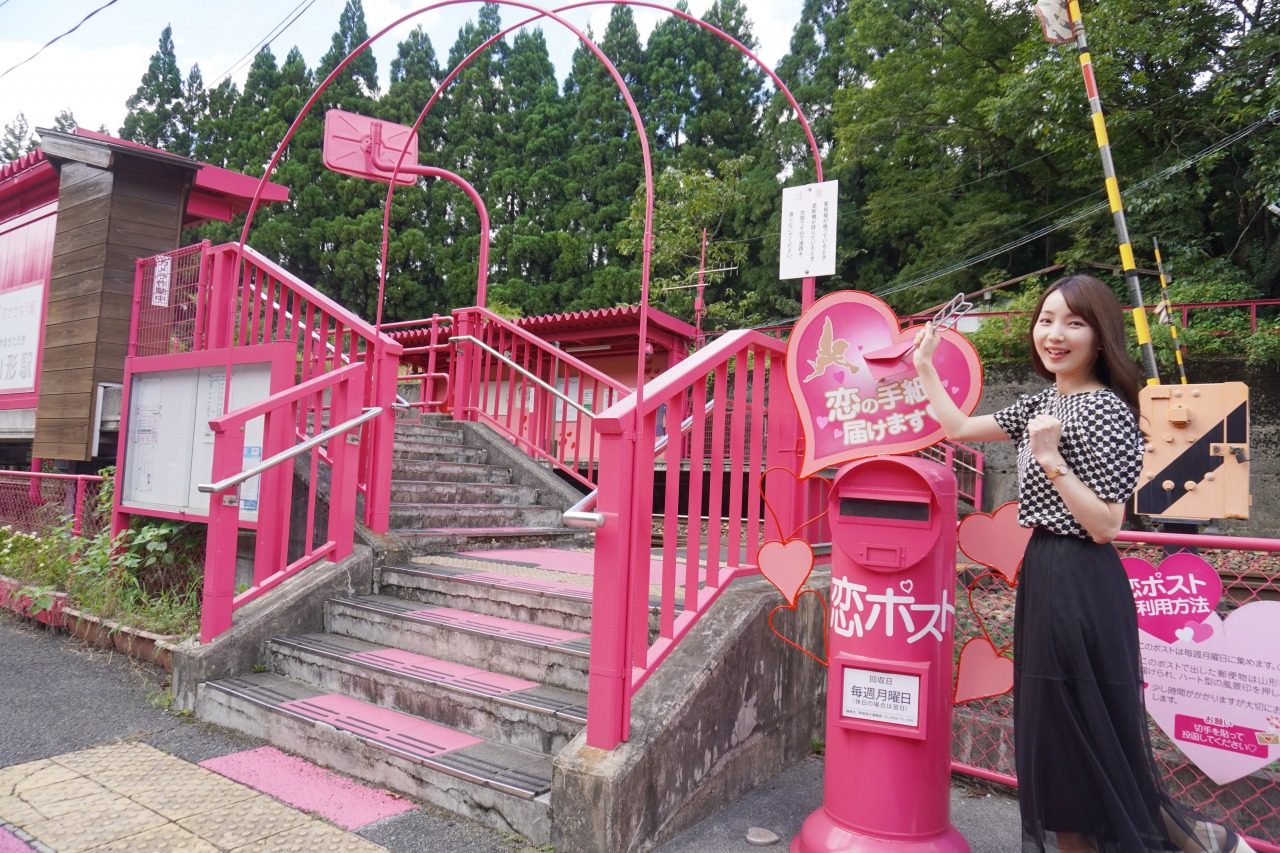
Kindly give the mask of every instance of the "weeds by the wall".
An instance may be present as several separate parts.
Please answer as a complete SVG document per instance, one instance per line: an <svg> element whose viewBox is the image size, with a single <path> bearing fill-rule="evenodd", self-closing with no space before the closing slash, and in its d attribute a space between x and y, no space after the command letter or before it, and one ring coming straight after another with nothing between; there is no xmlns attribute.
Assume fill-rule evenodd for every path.
<svg viewBox="0 0 1280 853"><path fill-rule="evenodd" d="M203 525L139 520L113 540L108 528L90 538L72 535L72 520L68 518L36 535L0 526L0 572L33 587L66 591L69 605L95 616L159 634L189 635L198 631L204 550L204 529ZM103 471L105 481L90 511L110 516L114 481L112 469Z"/></svg>

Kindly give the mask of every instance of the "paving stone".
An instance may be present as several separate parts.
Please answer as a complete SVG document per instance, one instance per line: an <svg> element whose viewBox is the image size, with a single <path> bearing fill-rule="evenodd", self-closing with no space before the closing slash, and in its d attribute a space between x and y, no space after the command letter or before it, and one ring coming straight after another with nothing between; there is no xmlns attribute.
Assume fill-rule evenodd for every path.
<svg viewBox="0 0 1280 853"><path fill-rule="evenodd" d="M231 804L248 800L260 795L252 789L226 779L210 771L199 770L199 774L186 772L175 774L163 788L132 796L133 800L171 820L178 820L218 809Z"/></svg>
<svg viewBox="0 0 1280 853"><path fill-rule="evenodd" d="M162 752L144 744L124 742L118 742L54 757L52 762L81 774L90 776L103 772L107 772L149 760L164 756Z"/></svg>
<svg viewBox="0 0 1280 853"><path fill-rule="evenodd" d="M255 843L274 835L301 827L312 819L266 796L258 796L178 821L179 825L218 847L233 849Z"/></svg>
<svg viewBox="0 0 1280 853"><path fill-rule="evenodd" d="M103 788L90 780L81 778L67 783L66 786L53 786L25 793L21 798L43 814L46 819L59 817L65 814L94 812L117 805L121 805L122 796Z"/></svg>
<svg viewBox="0 0 1280 853"><path fill-rule="evenodd" d="M0 796L0 819L12 825L19 826L43 820L47 817L22 799L17 797L5 796Z"/></svg>
<svg viewBox="0 0 1280 853"><path fill-rule="evenodd" d="M378 853L382 848L325 823L313 819L305 826L275 835L249 845L235 849L236 853Z"/></svg>
<svg viewBox="0 0 1280 853"><path fill-rule="evenodd" d="M218 853L218 848L202 840L192 833L174 824L168 823L161 826L96 847L90 848L90 853L138 853L142 851L149 853Z"/></svg>
<svg viewBox="0 0 1280 853"><path fill-rule="evenodd" d="M79 774L51 762L43 760L6 768L5 782L0 783L0 794L20 794L26 791L61 783L77 778Z"/></svg>
<svg viewBox="0 0 1280 853"><path fill-rule="evenodd" d="M115 802L104 808L95 808L65 816L53 818L22 827L32 836L60 853L77 853L131 836L167 824L165 818L123 797L116 797Z"/></svg>

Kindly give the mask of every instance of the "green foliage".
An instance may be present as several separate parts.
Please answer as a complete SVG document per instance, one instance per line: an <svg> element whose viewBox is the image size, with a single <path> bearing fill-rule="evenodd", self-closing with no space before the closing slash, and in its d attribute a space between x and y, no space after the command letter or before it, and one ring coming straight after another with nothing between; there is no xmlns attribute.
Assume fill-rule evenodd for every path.
<svg viewBox="0 0 1280 853"><path fill-rule="evenodd" d="M989 310L1010 312L1008 317L992 317L983 319L977 331L966 334L967 339L971 342L984 362L1025 362L1030 356L1029 336L1031 325L1030 313L1034 308L1039 296L1038 288L1029 288L1023 293Z"/></svg>
<svg viewBox="0 0 1280 853"><path fill-rule="evenodd" d="M146 523L141 519L113 540L107 528L91 538L72 535L71 518L33 535L7 527L0 528L0 571L41 592L40 601L52 589L66 591L69 605L102 618L161 634L192 634L198 629L203 570L204 526L163 521ZM113 469L104 470L104 482L89 512L109 517L112 501Z"/></svg>
<svg viewBox="0 0 1280 853"><path fill-rule="evenodd" d="M24 113L20 112L10 123L5 125L3 131L0 135L0 164L9 162L18 159L21 155L30 151L36 147L36 143L30 127Z"/></svg>
<svg viewBox="0 0 1280 853"><path fill-rule="evenodd" d="M788 53L776 66L813 129L824 179L840 181L836 275L818 281L818 293L854 288L883 294L900 313L914 312L980 285L1058 263L1074 268L1119 261L1110 211L1067 220L1106 198L1075 46L1046 44L1028 7L978 0L931 6L900 0L804 0ZM1280 105L1280 5L1191 0L1173 8L1146 0L1101 0L1084 13L1133 245L1140 266L1149 266L1150 236L1158 236L1176 278L1174 301L1216 293L1280 296L1280 221L1263 208L1280 198L1280 137L1273 118ZM529 27L494 42L441 93L419 129L420 161L465 177L485 200L490 216L489 292L493 300L529 315L606 307L638 300L643 257L634 201L643 184L640 137L610 74L583 46L560 88L541 29ZM740 269L709 285L705 324L723 328L789 320L799 313L800 282L777 280L781 189L818 179L818 165L793 107L740 52L687 21L666 17L642 43L630 6L616 6L598 42L635 95L651 144L659 196L654 223L654 294L688 272L705 210L714 211L714 250ZM283 154L273 179L290 187L291 199L256 213L249 243L355 312L372 319L385 271L384 320L414 319L474 302L480 227L472 202L448 181L424 178L393 193L386 271L379 264L386 185L328 172L320 160L321 116L330 106L412 125L448 71L503 27L498 5L486 2L446 49L417 28L402 37L383 90L371 52L359 56L321 98ZM168 28L132 99L126 136L258 176L318 81L369 34L360 0L346 0L327 53L311 68L296 47L281 61L266 47L255 58L242 92L228 82L206 90L197 67L183 79ZM749 47L758 44L742 0L715 0L703 18ZM1201 322L1239 327L1239 314L1199 316L1186 336L1211 354L1226 344L1198 327ZM693 320L690 291L672 291L655 302L685 320ZM193 236L225 241L239 236L240 223L205 225ZM1013 343L988 328L978 338L1001 354ZM1247 350L1266 358L1267 340L1260 337ZM1210 149L1239 132L1245 134L1218 152ZM729 177L723 162L743 164Z"/></svg>

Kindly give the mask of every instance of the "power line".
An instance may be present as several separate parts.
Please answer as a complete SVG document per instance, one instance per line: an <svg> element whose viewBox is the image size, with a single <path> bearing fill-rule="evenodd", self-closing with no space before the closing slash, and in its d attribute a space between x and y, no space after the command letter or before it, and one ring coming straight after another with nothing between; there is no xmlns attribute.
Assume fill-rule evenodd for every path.
<svg viewBox="0 0 1280 853"><path fill-rule="evenodd" d="M70 29L52 39L25 60L18 63L0 74L0 80L11 72L34 59L46 49L64 37L76 31L82 25L99 12L117 2L117 0L109 0L106 3L89 13L78 23ZM3 0L6 4L8 0Z"/></svg>
<svg viewBox="0 0 1280 853"><path fill-rule="evenodd" d="M1110 202L1100 202L1062 219L1033 233L1001 246L918 277L902 284L876 291L877 295L884 296L917 286L981 262L1030 242L1040 237L1106 209ZM1154 175L1132 186L1129 191L1138 190L1169 177L1226 148L1265 125L1275 121L1280 115L1280 110L1274 110L1266 116L1199 152L1162 170Z"/></svg>
<svg viewBox="0 0 1280 853"><path fill-rule="evenodd" d="M255 55L261 48L280 36L303 14L314 4L315 0L301 0L277 25L252 48L226 71L217 77L214 83L210 88L215 88L237 71L249 58Z"/></svg>

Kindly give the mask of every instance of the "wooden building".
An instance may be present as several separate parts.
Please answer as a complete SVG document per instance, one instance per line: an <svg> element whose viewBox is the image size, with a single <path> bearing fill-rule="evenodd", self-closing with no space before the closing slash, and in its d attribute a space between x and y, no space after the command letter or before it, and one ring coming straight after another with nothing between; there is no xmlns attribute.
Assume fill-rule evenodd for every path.
<svg viewBox="0 0 1280 853"><path fill-rule="evenodd" d="M0 463L15 468L19 456L87 462L96 458L114 458L114 441L103 442L103 428L118 420L118 399L109 391L121 381L128 342L136 259L179 248L183 229L211 220L227 221L247 208L258 185L258 179L80 128L70 134L40 128L41 147L11 163L0 164ZM268 183L262 200L281 201L288 197L285 187Z"/></svg>

